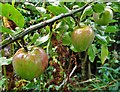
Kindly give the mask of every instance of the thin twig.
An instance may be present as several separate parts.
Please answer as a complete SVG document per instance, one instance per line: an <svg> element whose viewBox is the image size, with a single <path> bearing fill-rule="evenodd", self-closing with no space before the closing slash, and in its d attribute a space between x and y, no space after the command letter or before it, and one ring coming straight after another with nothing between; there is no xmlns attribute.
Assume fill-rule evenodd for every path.
<svg viewBox="0 0 120 92"><path fill-rule="evenodd" d="M69 76L69 79L71 77L77 67L77 66L76 64Z"/></svg>
<svg viewBox="0 0 120 92"><path fill-rule="evenodd" d="M60 85L59 88L61 88L67 81L72 75L77 67L77 65L75 65L72 71L69 76L69 78L67 78L64 80L63 81Z"/></svg>
<svg viewBox="0 0 120 92"><path fill-rule="evenodd" d="M91 64L89 60L88 62L88 78L91 79L91 74L92 76L91 69Z"/></svg>
<svg viewBox="0 0 120 92"><path fill-rule="evenodd" d="M64 13L63 13L59 15L45 21L39 23L31 26L27 28L23 31L22 31L14 36L15 37L11 37L7 38L0 43L0 49L4 48L5 47L9 44L15 42L15 41L20 39L24 37L26 35L36 30L44 27L47 26L47 25L52 23L58 20L72 15L85 9L91 2L85 5L81 8L76 9L71 11L72 12Z"/></svg>
<svg viewBox="0 0 120 92"><path fill-rule="evenodd" d="M92 78L94 79L89 79L78 83L81 84L82 84L90 82L95 81L99 82L101 80L96 80L96 78Z"/></svg>

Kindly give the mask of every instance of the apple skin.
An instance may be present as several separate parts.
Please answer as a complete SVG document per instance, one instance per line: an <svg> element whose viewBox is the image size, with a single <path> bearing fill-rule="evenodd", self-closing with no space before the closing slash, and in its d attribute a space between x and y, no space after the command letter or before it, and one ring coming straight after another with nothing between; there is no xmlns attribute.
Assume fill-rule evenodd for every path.
<svg viewBox="0 0 120 92"><path fill-rule="evenodd" d="M94 21L98 24L104 26L108 24L112 21L113 17L113 13L111 9L107 7L107 9L106 7L104 11L101 16L101 13L94 13L93 16Z"/></svg>
<svg viewBox="0 0 120 92"><path fill-rule="evenodd" d="M94 39L94 32L90 26L86 26L82 28L77 28L73 31L71 35L72 43L75 48L78 52L86 51L87 49L92 43Z"/></svg>
<svg viewBox="0 0 120 92"><path fill-rule="evenodd" d="M15 54L13 57L12 64L13 64L13 68L16 74L20 76L20 77L24 79L31 80L36 77L40 76L45 70L48 65L48 57L44 50L42 48L33 46L29 46L28 48L28 52L25 51L24 48L20 48Z"/></svg>

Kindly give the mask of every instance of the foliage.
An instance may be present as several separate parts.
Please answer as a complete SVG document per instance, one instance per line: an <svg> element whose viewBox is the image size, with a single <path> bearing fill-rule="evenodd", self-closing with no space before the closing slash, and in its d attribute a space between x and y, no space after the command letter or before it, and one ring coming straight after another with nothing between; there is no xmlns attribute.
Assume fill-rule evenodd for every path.
<svg viewBox="0 0 120 92"><path fill-rule="evenodd" d="M73 16L69 16L58 20L53 23L46 26L42 28L36 30L26 35L19 40L14 41L16 42L10 44L3 49L1 49L0 58L0 66L2 66L0 72L2 72L0 83L0 88L4 91L59 91L57 90L66 91L71 91L90 90L88 91L98 90L103 91L101 90L114 91L119 91L120 85L120 77L119 79L120 73L120 33L120 2L91 2L85 9L80 12L75 13ZM0 32L0 42L4 40L9 37L17 36L23 31L32 25L34 25L52 18L58 16L56 15L68 13L73 10L83 7L87 2L60 2L56 4L55 2L51 3L52 2L14 2L16 3L10 2L4 4L0 2L0 9L2 6L2 12L0 12L0 23L1 27ZM13 68L11 62L12 62L12 58L16 51L21 47L28 46L33 45L41 47L45 50L48 55L49 59L49 64L46 70L43 75L30 81L23 79L14 73ZM93 42L89 47L87 51L79 52L74 48L71 39L71 34L76 26L80 26L78 25L82 26L86 25L91 26L95 33L95 38ZM103 14L105 6L110 6L113 12L113 17L112 21L108 24L103 26L98 25L93 18L93 13L98 12ZM77 67L74 72L74 66L78 66ZM25 43L23 45L23 39ZM7 17L7 22L5 19ZM6 21L1 21L3 19ZM12 26L15 24L17 26Z"/></svg>

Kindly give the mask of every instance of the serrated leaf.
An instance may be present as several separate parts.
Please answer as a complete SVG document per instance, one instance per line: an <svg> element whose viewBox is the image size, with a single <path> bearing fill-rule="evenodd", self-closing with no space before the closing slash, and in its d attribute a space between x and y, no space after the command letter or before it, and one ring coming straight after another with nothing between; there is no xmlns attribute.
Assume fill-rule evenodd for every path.
<svg viewBox="0 0 120 92"><path fill-rule="evenodd" d="M95 46L95 44L92 44L88 49L89 60L92 62L94 62L95 56L96 58L97 48Z"/></svg>
<svg viewBox="0 0 120 92"><path fill-rule="evenodd" d="M71 43L71 38L69 32L66 32L63 36L62 40L62 44L65 45L69 46Z"/></svg>
<svg viewBox="0 0 120 92"><path fill-rule="evenodd" d="M4 65L8 65L11 64L12 60L12 58L6 59L6 57L1 57L0 60L0 66Z"/></svg>
<svg viewBox="0 0 120 92"><path fill-rule="evenodd" d="M108 26L105 31L105 32L114 33L118 31L116 30L118 30L116 26Z"/></svg>
<svg viewBox="0 0 120 92"><path fill-rule="evenodd" d="M98 34L95 35L97 41L101 44L107 44L108 43L105 36L102 36Z"/></svg>
<svg viewBox="0 0 120 92"><path fill-rule="evenodd" d="M2 11L0 11L0 15L4 16L13 21L18 27L23 28L25 21L24 22L24 17L22 15L16 8L9 4L4 4L0 3L0 9L2 9Z"/></svg>
<svg viewBox="0 0 120 92"><path fill-rule="evenodd" d="M2 26L0 28L0 32L5 33L11 34L16 33L14 31L9 29Z"/></svg>
<svg viewBox="0 0 120 92"><path fill-rule="evenodd" d="M37 46L42 44L46 42L47 40L48 42L49 36L49 32L46 36L40 37L38 38L34 44Z"/></svg>
<svg viewBox="0 0 120 92"><path fill-rule="evenodd" d="M85 19L87 17L85 16L92 15L93 11L91 6L87 6L84 10L82 14L80 19L81 21Z"/></svg>
<svg viewBox="0 0 120 92"><path fill-rule="evenodd" d="M101 47L101 61L103 65L108 56L108 49L107 45L102 44Z"/></svg>

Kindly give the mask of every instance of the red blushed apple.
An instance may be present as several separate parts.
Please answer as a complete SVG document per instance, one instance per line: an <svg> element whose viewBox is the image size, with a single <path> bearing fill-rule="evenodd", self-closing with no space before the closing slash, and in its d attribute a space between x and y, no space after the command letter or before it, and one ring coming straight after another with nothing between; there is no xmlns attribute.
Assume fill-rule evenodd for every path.
<svg viewBox="0 0 120 92"><path fill-rule="evenodd" d="M20 76L20 77L28 80L32 80L32 79L41 75L45 70L48 64L48 57L44 50L42 48L33 46L29 46L28 49L27 53L24 49L25 48L20 48L15 54L13 57L13 61L12 62L15 73Z"/></svg>

